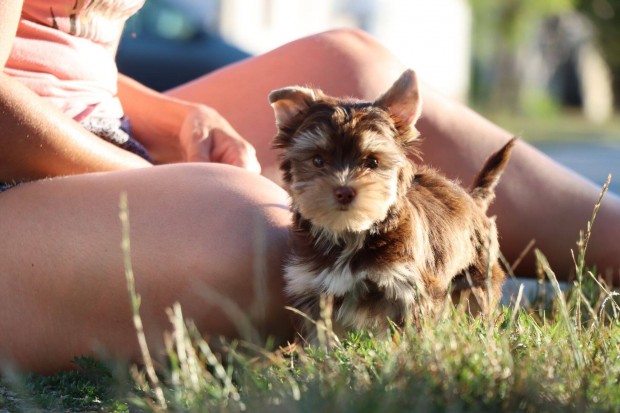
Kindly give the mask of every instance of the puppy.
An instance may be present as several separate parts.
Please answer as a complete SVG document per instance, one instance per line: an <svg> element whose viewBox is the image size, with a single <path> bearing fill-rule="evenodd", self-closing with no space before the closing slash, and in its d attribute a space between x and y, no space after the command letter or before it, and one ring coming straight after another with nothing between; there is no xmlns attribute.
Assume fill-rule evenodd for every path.
<svg viewBox="0 0 620 413"><path fill-rule="evenodd" d="M486 214L500 176L508 161L514 138L487 160L469 192L429 167L415 164L409 158L415 151L414 144L419 134L413 126L421 114L421 101L415 72L407 69L387 92L373 102L329 97L317 89L290 87L273 91L268 97L276 116L278 133L274 140L274 148L281 150L280 161L284 185L290 196L293 221L291 232L292 254L285 268L286 291L294 306L314 320L319 319L321 296L333 297L333 322L336 332L365 328L387 331L390 321L400 326L408 322L418 325L422 318L436 316L451 293L454 299L466 291L466 303L473 313L487 313L499 300L505 273L498 261L498 247L496 224ZM313 341L312 323L306 323L304 334Z"/></svg>

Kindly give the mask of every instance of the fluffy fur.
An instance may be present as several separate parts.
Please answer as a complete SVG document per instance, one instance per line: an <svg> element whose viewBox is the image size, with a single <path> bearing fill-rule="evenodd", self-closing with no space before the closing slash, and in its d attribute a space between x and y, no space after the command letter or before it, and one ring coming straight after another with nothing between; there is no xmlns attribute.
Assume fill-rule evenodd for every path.
<svg viewBox="0 0 620 413"><path fill-rule="evenodd" d="M500 176L508 161L514 138L488 159L469 192L429 167L414 164L410 159L418 133L413 126L422 111L415 72L407 70L385 94L373 102L330 97L315 88L291 87L271 92L269 99L275 111L278 130L273 146L281 151L280 159L284 185L290 195L293 220L291 232L292 254L285 269L286 291L294 306L314 319L320 318L320 296L333 296L333 320L337 331L355 328L387 329L389 320L399 325L428 316L435 316L451 292L456 299L465 290L470 298L467 302L472 312L487 312L498 302L505 274L498 261L498 243L495 222L485 214ZM303 334L315 337L308 324Z"/></svg>

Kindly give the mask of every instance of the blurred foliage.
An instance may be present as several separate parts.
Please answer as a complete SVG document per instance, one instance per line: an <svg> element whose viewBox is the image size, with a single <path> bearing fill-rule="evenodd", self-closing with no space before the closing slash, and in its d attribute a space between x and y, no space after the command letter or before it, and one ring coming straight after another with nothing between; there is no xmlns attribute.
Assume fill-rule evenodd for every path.
<svg viewBox="0 0 620 413"><path fill-rule="evenodd" d="M541 20L547 17L573 9L576 0L505 0L499 2L495 0L469 0L473 11L474 23L474 38L475 52L482 57L488 57L488 53L494 51L497 47L508 48L513 50L532 36Z"/></svg>
<svg viewBox="0 0 620 413"><path fill-rule="evenodd" d="M596 34L603 54L611 69L614 85L614 93L616 105L620 105L620 0L576 0L576 8L591 19L597 32Z"/></svg>
<svg viewBox="0 0 620 413"><path fill-rule="evenodd" d="M474 18L473 33L473 53L474 61L472 85L472 102L482 109L501 108L508 111L524 114L541 105L546 106L545 113L553 112L553 98L544 96L544 91L521 91L519 56L533 39L541 23L550 17L569 12L577 11L588 17L592 22L598 44L612 72L615 101L616 105L620 105L620 0L506 0L502 1L488 0L470 0ZM533 103L534 108L527 108Z"/></svg>
<svg viewBox="0 0 620 413"><path fill-rule="evenodd" d="M534 102L534 107L543 101L548 113L554 102L547 96L536 95L536 99L532 100L532 93L528 93L527 100L521 94L521 78L518 57L522 46L532 40L541 22L548 17L573 10L576 0L507 0L499 2L494 0L470 0L473 14L473 49L474 61L472 85L472 103L487 111L500 109L515 113L531 112L526 106Z"/></svg>

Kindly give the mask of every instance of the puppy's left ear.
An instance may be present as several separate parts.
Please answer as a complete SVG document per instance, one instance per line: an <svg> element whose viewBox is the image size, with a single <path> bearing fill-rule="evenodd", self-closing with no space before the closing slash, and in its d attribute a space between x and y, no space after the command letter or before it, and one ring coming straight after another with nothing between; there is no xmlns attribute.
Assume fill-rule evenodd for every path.
<svg viewBox="0 0 620 413"><path fill-rule="evenodd" d="M272 91L269 95L269 101L274 110L276 120L278 127L290 124L293 119L299 114L304 112L317 99L314 90L303 87L296 86L294 87L288 87Z"/></svg>
<svg viewBox="0 0 620 413"><path fill-rule="evenodd" d="M416 74L413 70L409 69L404 72L388 91L375 101L375 105L386 108L391 115L396 117L406 124L413 124L417 121L421 114L422 106L422 100L419 91L418 82Z"/></svg>

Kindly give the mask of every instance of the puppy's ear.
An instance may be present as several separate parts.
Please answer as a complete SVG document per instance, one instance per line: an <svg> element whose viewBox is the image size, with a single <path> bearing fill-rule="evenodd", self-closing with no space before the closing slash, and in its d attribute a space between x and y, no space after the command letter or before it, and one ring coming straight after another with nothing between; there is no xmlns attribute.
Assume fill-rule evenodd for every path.
<svg viewBox="0 0 620 413"><path fill-rule="evenodd" d="M313 89L296 86L294 87L288 87L272 91L269 95L269 101L274 110L276 120L278 127L290 124L293 119L299 114L305 111L316 99L316 95Z"/></svg>
<svg viewBox="0 0 620 413"><path fill-rule="evenodd" d="M376 100L374 104L387 109L390 114L396 117L406 124L412 124L416 122L421 115L422 105L422 100L419 91L417 76L413 70L409 69L404 72L388 91Z"/></svg>

